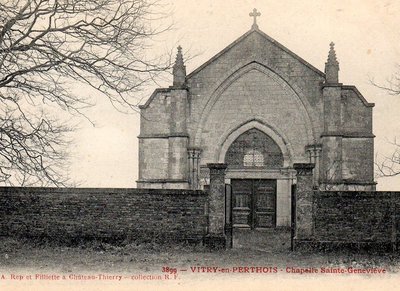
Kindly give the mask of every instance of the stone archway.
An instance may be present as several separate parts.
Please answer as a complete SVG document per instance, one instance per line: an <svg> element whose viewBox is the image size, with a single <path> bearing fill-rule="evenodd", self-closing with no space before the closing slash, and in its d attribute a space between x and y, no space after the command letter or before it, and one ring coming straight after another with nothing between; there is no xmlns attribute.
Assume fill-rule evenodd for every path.
<svg viewBox="0 0 400 291"><path fill-rule="evenodd" d="M255 119L252 119L242 124L240 124L229 131L226 135L221 138L219 150L216 159L219 163L224 163L227 151L232 144L239 136L252 129L256 129L260 131L266 135L278 146L282 153L283 161L282 167L288 167L292 164L293 150L291 146L287 141L283 133L282 133L275 128L268 125L259 120Z"/></svg>
<svg viewBox="0 0 400 291"><path fill-rule="evenodd" d="M234 200L233 213L234 226L253 229L268 228L279 226L290 226L290 208L291 186L294 172L291 168L291 148L284 138L273 128L257 120L252 120L237 127L226 135L221 143L218 159L219 163L225 163L229 166L226 171L226 183L231 185Z"/></svg>
<svg viewBox="0 0 400 291"><path fill-rule="evenodd" d="M279 168L283 167L283 155L281 149L273 139L262 131L256 128L252 128L239 135L229 147L225 155L225 163L229 165L232 168L265 168L263 169Z"/></svg>
<svg viewBox="0 0 400 291"><path fill-rule="evenodd" d="M275 82L279 86L291 94L298 110L302 112L303 120L305 126L308 143L311 143L316 138L315 133L317 132L316 127L320 123L318 117L312 109L308 100L299 87L294 84L288 82L287 79L258 62L251 62L246 64L240 64L233 69L222 76L221 78L211 90L212 94L210 96L201 112L200 117L195 130L194 142L193 145L200 146L203 132L210 114L215 105L218 101L223 93L235 82L241 77L254 70L260 72Z"/></svg>

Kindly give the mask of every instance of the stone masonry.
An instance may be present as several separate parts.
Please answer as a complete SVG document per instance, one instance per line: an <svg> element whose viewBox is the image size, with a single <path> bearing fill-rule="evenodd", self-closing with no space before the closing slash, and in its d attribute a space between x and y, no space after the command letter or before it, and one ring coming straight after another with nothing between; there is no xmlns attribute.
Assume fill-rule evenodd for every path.
<svg viewBox="0 0 400 291"><path fill-rule="evenodd" d="M204 64L187 75L181 48L179 46L173 73L174 78L172 87L157 89L141 108L141 131L139 137L139 178L137 182L138 188L163 188L202 189L209 180L208 163L226 163L226 154L229 147L241 135L252 129L257 129L270 137L279 147L283 157L283 164L280 168L256 167L227 167L225 182L229 184L232 179L277 179L277 226L289 226L291 186L295 181L295 172L292 166L296 163L315 163L313 182L323 190L374 190L373 169L374 136L372 132L372 109L374 104L368 102L354 86L343 85L339 80L339 66L333 42L331 44L324 72L319 70L264 33L253 23L251 29Z"/></svg>
<svg viewBox="0 0 400 291"><path fill-rule="evenodd" d="M207 165L210 170L210 185L209 189L208 210L208 233L205 239L205 244L213 248L226 248L225 225L225 172L227 165L223 164L214 163Z"/></svg>
<svg viewBox="0 0 400 291"><path fill-rule="evenodd" d="M46 237L61 243L70 243L86 240L104 240L112 242L124 241L156 241L164 243L168 241L196 241L201 242L206 233L207 225L206 207L207 195L204 191L182 190L138 189L54 188L0 187L0 235L4 236L25 237L40 239Z"/></svg>

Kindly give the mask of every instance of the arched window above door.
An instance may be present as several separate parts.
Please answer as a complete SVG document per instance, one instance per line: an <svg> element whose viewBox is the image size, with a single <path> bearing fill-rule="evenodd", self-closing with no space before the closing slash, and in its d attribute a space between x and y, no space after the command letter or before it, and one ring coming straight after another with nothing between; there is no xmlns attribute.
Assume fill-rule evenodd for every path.
<svg viewBox="0 0 400 291"><path fill-rule="evenodd" d="M264 158L263 154L259 151L255 149L251 149L246 152L243 159L243 165L246 167L263 167L264 165Z"/></svg>
<svg viewBox="0 0 400 291"><path fill-rule="evenodd" d="M227 163L229 168L278 168L283 166L283 155L281 150L274 140L263 132L255 128L253 128L240 135L230 146L227 151L225 158L225 163Z"/></svg>

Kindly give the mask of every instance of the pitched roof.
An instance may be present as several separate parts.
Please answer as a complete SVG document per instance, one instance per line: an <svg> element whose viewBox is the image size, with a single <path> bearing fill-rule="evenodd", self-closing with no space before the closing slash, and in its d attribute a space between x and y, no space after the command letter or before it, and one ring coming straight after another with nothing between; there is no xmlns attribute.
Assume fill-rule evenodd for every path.
<svg viewBox="0 0 400 291"><path fill-rule="evenodd" d="M325 78L325 73L324 73L287 48L257 28L253 28L247 32L233 42L206 62L202 65L187 75L187 79L189 79L196 74L213 62L228 51L239 43L251 34L253 33L257 33L293 57L316 73Z"/></svg>

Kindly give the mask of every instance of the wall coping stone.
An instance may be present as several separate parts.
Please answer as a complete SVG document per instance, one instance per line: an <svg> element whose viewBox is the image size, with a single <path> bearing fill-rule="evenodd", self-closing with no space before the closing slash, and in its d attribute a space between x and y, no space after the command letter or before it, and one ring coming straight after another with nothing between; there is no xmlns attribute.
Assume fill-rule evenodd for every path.
<svg viewBox="0 0 400 291"><path fill-rule="evenodd" d="M85 194L100 195L105 193L110 194L123 194L140 195L144 194L155 195L186 195L201 196L205 196L208 194L204 191L200 190L172 189L149 189L127 188L74 188L40 187L8 187L2 186L0 189L0 194L15 194L22 193L35 195L40 194L55 193L76 195Z"/></svg>
<svg viewBox="0 0 400 291"><path fill-rule="evenodd" d="M398 191L313 191L316 195L316 197L350 197L357 198L368 197L385 198L389 198L393 196L400 196L400 192Z"/></svg>

